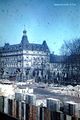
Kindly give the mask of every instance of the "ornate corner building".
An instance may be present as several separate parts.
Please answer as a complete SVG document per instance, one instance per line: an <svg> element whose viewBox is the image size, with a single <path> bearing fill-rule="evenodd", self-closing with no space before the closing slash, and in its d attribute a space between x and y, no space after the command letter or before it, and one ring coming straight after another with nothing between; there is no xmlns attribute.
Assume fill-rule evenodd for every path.
<svg viewBox="0 0 80 120"><path fill-rule="evenodd" d="M50 52L47 44L44 40L42 44L39 44L29 43L27 35L27 31L25 30L24 29L22 39L20 43L21 44L17 44L11 45L8 43L4 43L6 44L2 47L0 47L0 78L14 78L20 80L25 80L30 78L28 77L36 76L36 74L41 75L43 71L44 68L45 70L49 69L50 56Z"/></svg>

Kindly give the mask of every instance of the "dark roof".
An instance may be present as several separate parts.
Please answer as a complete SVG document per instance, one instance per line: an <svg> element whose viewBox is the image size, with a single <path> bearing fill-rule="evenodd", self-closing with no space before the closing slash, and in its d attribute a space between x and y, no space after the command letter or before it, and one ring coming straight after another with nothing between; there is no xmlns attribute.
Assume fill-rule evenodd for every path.
<svg viewBox="0 0 80 120"><path fill-rule="evenodd" d="M39 51L50 52L49 50L50 49L45 46L41 44L37 44L29 43L30 44L22 45L23 44L10 45L6 46L6 44L4 47L0 47L0 52L12 52L17 51L20 50L18 51L22 50L22 49L35 51L35 50Z"/></svg>
<svg viewBox="0 0 80 120"><path fill-rule="evenodd" d="M23 34L22 39L20 44L11 45L8 43L5 44L4 47L0 47L0 53L5 52L12 52L17 51L20 50L18 51L25 49L25 50L38 51L50 52L48 47L46 41L42 41L44 42L41 44L39 44L29 43L28 39L26 34Z"/></svg>
<svg viewBox="0 0 80 120"><path fill-rule="evenodd" d="M20 44L12 45L6 45L5 43L4 47L0 47L0 53L5 52L11 52L15 51L22 50L22 48Z"/></svg>
<svg viewBox="0 0 80 120"><path fill-rule="evenodd" d="M65 61L67 56L63 56L59 55L50 54L50 62L53 63L62 63L67 62Z"/></svg>

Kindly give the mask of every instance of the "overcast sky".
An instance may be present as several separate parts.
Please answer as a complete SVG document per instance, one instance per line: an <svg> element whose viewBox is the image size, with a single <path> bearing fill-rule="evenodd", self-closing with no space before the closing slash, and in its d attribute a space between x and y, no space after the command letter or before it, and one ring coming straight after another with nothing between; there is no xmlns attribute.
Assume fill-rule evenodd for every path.
<svg viewBox="0 0 80 120"><path fill-rule="evenodd" d="M80 0L0 0L0 45L2 45L5 43L3 42L8 42L11 44L13 44L20 43L22 35L22 32L24 28L24 24L27 31L27 33L28 39L30 43L38 43L42 44L43 40L46 40L51 52L54 51L55 54L59 54L59 50L64 40L68 40L73 39L77 37L78 39L80 36Z"/></svg>

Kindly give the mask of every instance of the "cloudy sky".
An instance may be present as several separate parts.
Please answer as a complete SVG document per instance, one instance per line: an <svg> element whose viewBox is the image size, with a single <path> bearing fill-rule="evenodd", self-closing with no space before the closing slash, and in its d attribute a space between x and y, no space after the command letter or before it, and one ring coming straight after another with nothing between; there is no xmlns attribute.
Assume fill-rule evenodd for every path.
<svg viewBox="0 0 80 120"><path fill-rule="evenodd" d="M28 39L30 43L38 43L42 44L43 40L46 40L51 52L54 51L55 54L59 54L60 53L59 50L64 40L69 40L80 37L80 0L0 0L0 45L2 45L6 42L8 42L11 44L13 44L20 43L22 35L22 32L24 28L24 24L27 31Z"/></svg>

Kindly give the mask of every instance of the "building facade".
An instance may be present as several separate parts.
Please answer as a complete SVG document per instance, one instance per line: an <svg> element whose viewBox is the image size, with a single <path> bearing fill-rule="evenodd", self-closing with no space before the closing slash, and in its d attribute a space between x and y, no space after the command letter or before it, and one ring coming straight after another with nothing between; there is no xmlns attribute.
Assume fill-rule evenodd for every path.
<svg viewBox="0 0 80 120"><path fill-rule="evenodd" d="M20 43L20 44L11 45L8 43L4 43L6 44L2 47L0 47L0 78L12 78L16 77L14 78L21 80L25 80L29 78L27 77L32 76L34 76L38 74L39 75L43 74L43 69L48 69L50 60L50 52L47 44L44 40L42 44L39 44L29 43L28 38L26 33L28 32L25 30L24 29L22 39ZM27 75L29 74L29 76Z"/></svg>

